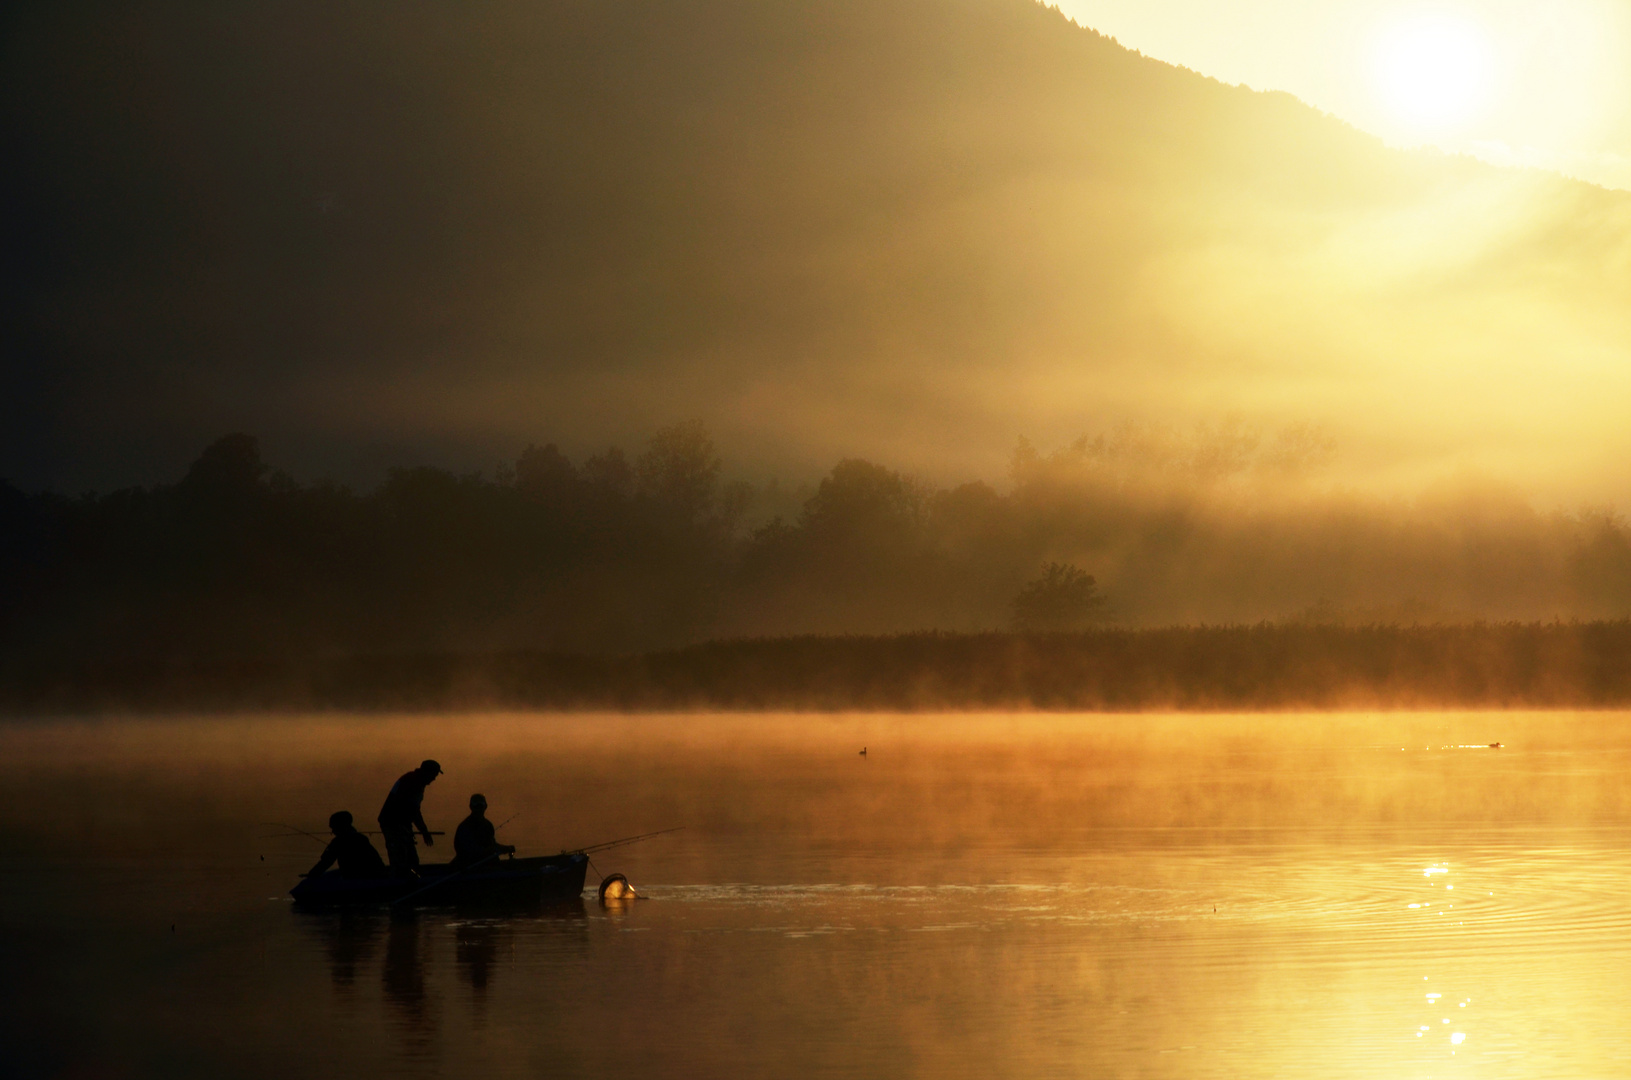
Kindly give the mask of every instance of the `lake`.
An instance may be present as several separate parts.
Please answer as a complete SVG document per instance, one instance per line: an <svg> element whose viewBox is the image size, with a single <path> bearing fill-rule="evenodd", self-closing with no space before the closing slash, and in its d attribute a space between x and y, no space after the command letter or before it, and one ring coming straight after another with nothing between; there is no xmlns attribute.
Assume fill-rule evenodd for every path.
<svg viewBox="0 0 1631 1080"><path fill-rule="evenodd" d="M1631 716L1622 713L1495 713L1245 715L513 715L251 717L9 722L0 731L0 1077L566 1076L1332 1078L1631 1076ZM431 828L453 830L472 791L486 794L501 839L542 854L670 827L681 831L597 855L584 900L510 918L431 908L409 915L296 911L286 893L322 849L285 825L321 834L329 812L349 808L367 829L392 781L427 756L446 767L424 802ZM609 910L592 894L601 874L624 872L644 898Z"/></svg>

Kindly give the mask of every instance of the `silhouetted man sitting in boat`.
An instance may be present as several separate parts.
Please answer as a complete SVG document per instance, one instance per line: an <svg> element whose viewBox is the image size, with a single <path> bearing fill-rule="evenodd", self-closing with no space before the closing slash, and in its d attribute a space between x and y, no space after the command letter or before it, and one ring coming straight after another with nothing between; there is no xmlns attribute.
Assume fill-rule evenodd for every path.
<svg viewBox="0 0 1631 1080"><path fill-rule="evenodd" d="M493 855L513 853L516 849L513 845L505 845L497 843L495 826L486 818L487 801L482 794L472 794L469 803L471 814L460 823L455 833L454 842L456 854L451 865L458 867L468 867Z"/></svg>
<svg viewBox="0 0 1631 1080"><path fill-rule="evenodd" d="M338 872L341 876L359 878L384 876L387 872L385 864L371 842L354 827L352 813L340 810L329 817L329 825L334 838L326 847L321 857L306 876L316 877L322 874L332 865L337 864Z"/></svg>
<svg viewBox="0 0 1631 1080"><path fill-rule="evenodd" d="M415 875L419 864L413 834L414 828L418 829L427 847L433 845L434 840L423 819L421 806L425 789L442 771L438 761L427 759L416 769L401 776L392 787L378 816L378 822L383 835L392 872L398 875Z"/></svg>

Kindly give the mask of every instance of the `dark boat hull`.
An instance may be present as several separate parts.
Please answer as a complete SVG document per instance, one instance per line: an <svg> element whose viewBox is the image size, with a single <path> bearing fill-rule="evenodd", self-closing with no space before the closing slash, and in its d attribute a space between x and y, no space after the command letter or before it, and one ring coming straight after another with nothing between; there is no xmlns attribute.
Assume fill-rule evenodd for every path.
<svg viewBox="0 0 1631 1080"><path fill-rule="evenodd" d="M584 887L588 858L578 853L553 856L499 859L461 872L447 864L423 864L418 878L350 878L333 872L300 881L289 893L298 904L308 907L372 906L481 906L526 907L580 896Z"/></svg>

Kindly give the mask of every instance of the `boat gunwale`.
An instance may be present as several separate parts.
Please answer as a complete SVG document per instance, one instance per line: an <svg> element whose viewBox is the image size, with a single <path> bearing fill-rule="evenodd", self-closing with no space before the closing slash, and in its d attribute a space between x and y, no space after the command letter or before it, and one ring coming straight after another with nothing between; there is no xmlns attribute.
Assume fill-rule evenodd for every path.
<svg viewBox="0 0 1631 1080"><path fill-rule="evenodd" d="M536 904L555 899L566 900L582 895L589 859L581 853L570 852L557 855L512 857L499 861L492 870L484 867L458 868L449 863L426 864L418 877L343 877L335 870L316 878L304 878L289 891L297 906L315 908L393 906L407 902L414 906L454 906L495 902L522 905ZM548 887L576 881L577 890ZM512 895L527 892L532 895Z"/></svg>

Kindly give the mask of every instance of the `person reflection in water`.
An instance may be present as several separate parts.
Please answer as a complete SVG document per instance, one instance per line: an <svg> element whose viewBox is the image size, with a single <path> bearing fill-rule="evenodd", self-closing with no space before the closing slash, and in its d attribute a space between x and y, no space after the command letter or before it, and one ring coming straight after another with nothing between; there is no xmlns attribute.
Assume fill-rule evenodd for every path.
<svg viewBox="0 0 1631 1080"><path fill-rule="evenodd" d="M410 1057L422 1059L429 1057L436 1047L436 1019L440 1010L428 1007L424 957L421 953L421 924L412 913L402 913L390 918L382 976L382 987L385 997L397 1019L404 1050Z"/></svg>
<svg viewBox="0 0 1631 1080"><path fill-rule="evenodd" d="M330 975L335 991L347 997L353 992L359 968L366 965L374 953L382 926L377 914L370 911L356 912L343 909L331 919L317 920L313 930L321 935L330 966Z"/></svg>
<svg viewBox="0 0 1631 1080"><path fill-rule="evenodd" d="M511 932L508 923L502 922L467 923L457 927L455 942L455 960L470 986L472 1002L479 1012L485 1007L488 986L498 964L498 952L501 944L510 941Z"/></svg>
<svg viewBox="0 0 1631 1080"><path fill-rule="evenodd" d="M419 861L412 831L417 827L427 847L433 846L433 838L424 821L421 807L425 789L442 771L438 761L427 759L416 769L401 776L392 787L377 819L384 838L391 870L394 874L406 876L416 875Z"/></svg>
<svg viewBox="0 0 1631 1080"><path fill-rule="evenodd" d="M517 849L512 845L505 845L497 843L495 826L485 817L488 802L483 794L472 794L469 801L470 814L457 828L454 839L455 855L451 865L458 867L467 867L495 855L512 853Z"/></svg>
<svg viewBox="0 0 1631 1080"><path fill-rule="evenodd" d="M387 869L379 854L367 837L354 828L352 813L340 810L329 817L329 825L334 838L326 847L321 857L306 876L313 877L321 875L332 865L337 864L337 873L346 877L372 877L385 875Z"/></svg>

